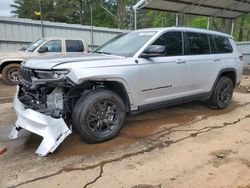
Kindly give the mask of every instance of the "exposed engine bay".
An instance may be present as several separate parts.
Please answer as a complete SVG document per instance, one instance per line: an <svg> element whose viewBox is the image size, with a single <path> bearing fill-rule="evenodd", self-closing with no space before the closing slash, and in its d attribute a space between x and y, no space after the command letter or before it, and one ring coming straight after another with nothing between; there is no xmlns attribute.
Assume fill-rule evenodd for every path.
<svg viewBox="0 0 250 188"><path fill-rule="evenodd" d="M55 88L49 88L49 89L43 86L40 87L34 90L28 88L20 84L19 87L19 91L17 96L20 101L26 106L24 107L30 108L46 115L50 115L55 118L58 118L63 116L63 114L66 114L64 106L62 106L66 103L63 101L64 89L59 87Z"/></svg>
<svg viewBox="0 0 250 188"><path fill-rule="evenodd" d="M21 77L21 81L19 84L19 90L17 94L18 99L24 104L25 108L29 108L36 111L50 116L54 118L71 118L71 114L74 106L78 99L81 95L81 93L91 88L91 83L85 83L85 85L79 86L73 83L63 75L59 74L63 71L39 71L25 68L21 67L20 72Z"/></svg>
<svg viewBox="0 0 250 188"><path fill-rule="evenodd" d="M64 78L59 78L52 79L48 77L50 76L45 77L46 72L41 70L40 75L33 70L21 67L23 68L20 69L21 81L19 85L19 90L17 94L18 99L28 108L53 117L56 118L62 117L68 113L67 106L63 104L67 104L64 98L65 94L69 89L66 88L73 85L68 84ZM41 78L41 72L44 79L37 78L39 75ZM36 80L39 81L37 84Z"/></svg>
<svg viewBox="0 0 250 188"><path fill-rule="evenodd" d="M52 153L67 136L73 132L70 124L66 124L65 120L70 119L74 104L75 104L85 88L75 85L63 75L61 75L52 71L42 71L42 76L46 76L46 78L39 79L39 77L34 70L21 67L20 73L21 75L21 81L17 87L17 92L14 101L14 106L17 116L17 120L9 136L12 139L16 139L20 130L24 129L43 137L43 140L36 152L39 156L45 156L49 153ZM48 78L46 74L53 74L54 78Z"/></svg>

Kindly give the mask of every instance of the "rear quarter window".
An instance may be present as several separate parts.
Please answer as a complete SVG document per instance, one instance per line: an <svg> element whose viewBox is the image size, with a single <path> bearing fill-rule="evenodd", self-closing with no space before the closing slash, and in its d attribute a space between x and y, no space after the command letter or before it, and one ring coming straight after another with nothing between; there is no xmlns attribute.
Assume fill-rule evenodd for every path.
<svg viewBox="0 0 250 188"><path fill-rule="evenodd" d="M213 36L213 38L216 48L217 53L232 53L233 51L232 45L231 44L228 38L220 36Z"/></svg>

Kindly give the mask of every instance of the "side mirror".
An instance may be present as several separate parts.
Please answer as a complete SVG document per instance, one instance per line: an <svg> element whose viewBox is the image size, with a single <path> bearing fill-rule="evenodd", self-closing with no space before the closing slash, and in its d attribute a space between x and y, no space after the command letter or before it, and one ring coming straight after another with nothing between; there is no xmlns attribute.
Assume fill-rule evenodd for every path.
<svg viewBox="0 0 250 188"><path fill-rule="evenodd" d="M19 50L21 51L25 51L26 49L27 48L23 47Z"/></svg>
<svg viewBox="0 0 250 188"><path fill-rule="evenodd" d="M39 48L38 52L41 53L48 52L48 47L43 47L43 46Z"/></svg>
<svg viewBox="0 0 250 188"><path fill-rule="evenodd" d="M162 56L164 55L166 48L165 46L159 45L152 45L148 47L144 50L144 51L140 56L140 57L145 58L155 57Z"/></svg>

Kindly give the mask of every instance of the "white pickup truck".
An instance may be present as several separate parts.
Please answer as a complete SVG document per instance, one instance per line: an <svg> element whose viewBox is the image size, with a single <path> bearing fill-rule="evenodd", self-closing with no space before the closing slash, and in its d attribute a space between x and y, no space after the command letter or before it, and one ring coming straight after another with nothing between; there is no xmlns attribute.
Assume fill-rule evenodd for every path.
<svg viewBox="0 0 250 188"><path fill-rule="evenodd" d="M0 74L2 74L2 79L6 84L13 85L17 84L19 80L19 69L21 62L31 57L41 56L45 56L59 54L63 54L61 55L73 53L75 54L80 53L87 53L88 51L88 44L83 39L63 38L41 38L27 46L25 49L19 51L11 52L0 52Z"/></svg>

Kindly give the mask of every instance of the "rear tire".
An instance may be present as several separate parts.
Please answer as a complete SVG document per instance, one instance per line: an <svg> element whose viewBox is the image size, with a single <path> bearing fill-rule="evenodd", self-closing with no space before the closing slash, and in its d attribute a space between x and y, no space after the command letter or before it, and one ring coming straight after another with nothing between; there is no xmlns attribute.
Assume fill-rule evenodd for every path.
<svg viewBox="0 0 250 188"><path fill-rule="evenodd" d="M16 64L16 63L14 64L10 64L4 67L2 71L2 78L5 83L9 85L15 85L19 83L20 77L19 72L20 64Z"/></svg>
<svg viewBox="0 0 250 188"><path fill-rule="evenodd" d="M73 121L73 125L80 135L83 140L89 143L96 143L105 141L111 139L117 135L120 131L122 127L124 121L125 115L125 108L124 104L122 100L118 95L111 91L102 89L96 89L98 90L91 91L85 94L79 99L74 108L72 116Z"/></svg>
<svg viewBox="0 0 250 188"><path fill-rule="evenodd" d="M232 80L228 77L221 77L217 83L212 95L208 102L210 107L212 108L219 109L224 109L230 104L233 94L234 86Z"/></svg>

